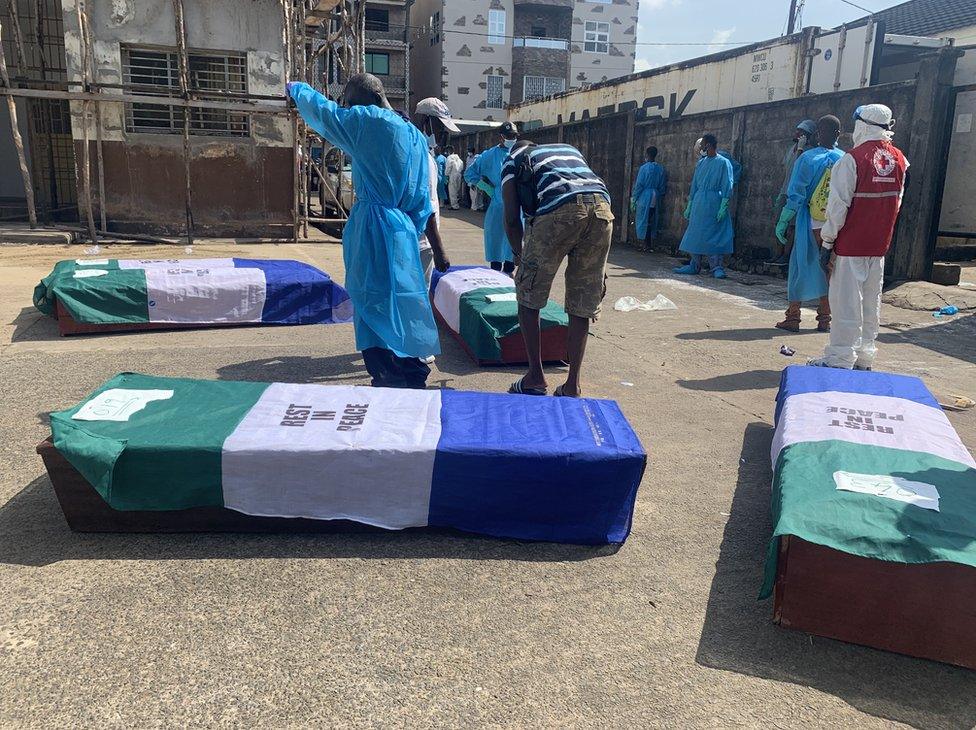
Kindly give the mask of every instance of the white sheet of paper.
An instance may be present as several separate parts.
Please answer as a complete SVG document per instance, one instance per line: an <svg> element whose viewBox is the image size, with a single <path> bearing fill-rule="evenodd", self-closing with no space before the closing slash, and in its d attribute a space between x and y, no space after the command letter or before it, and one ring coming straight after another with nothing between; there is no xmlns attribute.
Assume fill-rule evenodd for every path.
<svg viewBox="0 0 976 730"><path fill-rule="evenodd" d="M490 294L486 295L486 299L491 303L502 302L512 302L516 301L516 292L508 292L506 293Z"/></svg>
<svg viewBox="0 0 976 730"><path fill-rule="evenodd" d="M82 269L74 272L73 277L76 279L97 277L107 275L109 271L102 269Z"/></svg>
<svg viewBox="0 0 976 730"><path fill-rule="evenodd" d="M938 512L940 496L935 485L905 479L888 475L870 475L838 471L833 474L837 490L849 491L878 496L914 505L926 509Z"/></svg>
<svg viewBox="0 0 976 730"><path fill-rule="evenodd" d="M112 421L125 422L134 414L142 410L151 402L172 398L174 391L170 390L125 389L113 388L99 394L87 402L77 413L72 416L72 420L95 421Z"/></svg>
<svg viewBox="0 0 976 730"><path fill-rule="evenodd" d="M109 259L94 259L88 260L80 259L76 259L75 263L78 265L93 266L105 266L109 264Z"/></svg>

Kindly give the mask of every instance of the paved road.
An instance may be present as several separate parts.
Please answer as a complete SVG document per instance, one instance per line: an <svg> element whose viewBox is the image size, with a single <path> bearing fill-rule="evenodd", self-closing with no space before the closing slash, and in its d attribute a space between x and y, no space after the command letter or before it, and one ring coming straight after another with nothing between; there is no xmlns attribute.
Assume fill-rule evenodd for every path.
<svg viewBox="0 0 976 730"><path fill-rule="evenodd" d="M48 434L46 412L70 406L114 373L127 370L206 378L358 383L366 381L349 327L238 329L58 339L54 324L29 309L32 287L57 259L79 256L80 247L0 247L0 376L4 393L0 424L0 726L302 725L717 726L888 726L893 721L921 727L973 727L976 722L976 673L781 630L771 624L771 604L756 601L769 525L769 447L774 396L786 342L798 350L796 361L819 352L826 338L816 333L789 335L770 328L783 306L783 283L757 279L673 281L672 261L621 249L613 253L607 297L668 295L678 306L672 313L606 312L588 346L587 395L618 399L651 454L639 498L632 537L619 552L428 534L311 536L106 536L73 534L67 529L33 446ZM934 326L930 315L886 308L881 367L922 375L936 392L973 392L976 316ZM504 390L518 369L476 369L446 336L433 381L451 388ZM246 246L222 242L197 245L193 254L291 257L311 261L342 280L341 249L328 244ZM468 214L445 220L446 237L456 264L480 261L480 231ZM117 247L102 252L113 257L183 256L182 248ZM976 449L976 413L950 416L968 446Z"/></svg>

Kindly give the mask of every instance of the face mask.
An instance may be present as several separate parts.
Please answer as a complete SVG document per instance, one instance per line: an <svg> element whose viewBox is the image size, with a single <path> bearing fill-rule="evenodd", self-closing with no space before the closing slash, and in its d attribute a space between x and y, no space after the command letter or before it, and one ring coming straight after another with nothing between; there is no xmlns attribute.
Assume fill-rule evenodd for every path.
<svg viewBox="0 0 976 730"><path fill-rule="evenodd" d="M707 152L703 149L700 149L699 152L699 156L703 158L707 156Z"/></svg>
<svg viewBox="0 0 976 730"><path fill-rule="evenodd" d="M437 146L436 137L432 134L427 134L427 141L428 147L432 149Z"/></svg>
<svg viewBox="0 0 976 730"><path fill-rule="evenodd" d="M506 139L503 142L504 147L508 149L512 149L516 143L517 140L513 139L512 140Z"/></svg>

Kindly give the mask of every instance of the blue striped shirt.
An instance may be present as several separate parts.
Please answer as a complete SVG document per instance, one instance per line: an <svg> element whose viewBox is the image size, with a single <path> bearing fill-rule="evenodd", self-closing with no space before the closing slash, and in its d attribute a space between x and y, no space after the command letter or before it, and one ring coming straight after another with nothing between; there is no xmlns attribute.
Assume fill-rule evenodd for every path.
<svg viewBox="0 0 976 730"><path fill-rule="evenodd" d="M514 178L519 161L523 155L528 155L537 181L537 206L536 215L541 215L552 211L578 194L592 194L601 195L610 203L609 192L604 182L589 167L578 150L570 145L560 144L548 144L524 147L504 159L502 171L502 185Z"/></svg>

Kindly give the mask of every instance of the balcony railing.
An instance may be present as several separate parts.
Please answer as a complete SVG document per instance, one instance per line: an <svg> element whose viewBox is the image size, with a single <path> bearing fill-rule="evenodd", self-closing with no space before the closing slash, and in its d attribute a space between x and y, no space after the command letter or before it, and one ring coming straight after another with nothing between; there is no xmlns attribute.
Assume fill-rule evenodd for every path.
<svg viewBox="0 0 976 730"><path fill-rule="evenodd" d="M557 50L568 50L569 46L569 41L564 39L535 37L515 37L513 40L513 47L541 48Z"/></svg>
<svg viewBox="0 0 976 730"><path fill-rule="evenodd" d="M399 76L381 75L377 74L377 76L383 84L384 88L388 93L403 94L406 89L406 76Z"/></svg>
<svg viewBox="0 0 976 730"><path fill-rule="evenodd" d="M389 25L386 29L379 26L372 27L367 23L365 30L365 35L367 42L372 41L395 41L403 43L406 42L405 28L401 25Z"/></svg>

